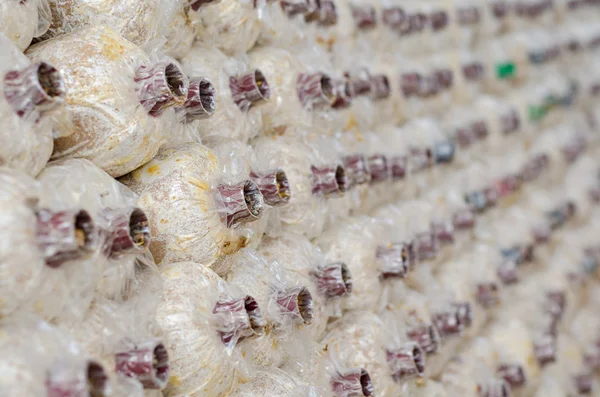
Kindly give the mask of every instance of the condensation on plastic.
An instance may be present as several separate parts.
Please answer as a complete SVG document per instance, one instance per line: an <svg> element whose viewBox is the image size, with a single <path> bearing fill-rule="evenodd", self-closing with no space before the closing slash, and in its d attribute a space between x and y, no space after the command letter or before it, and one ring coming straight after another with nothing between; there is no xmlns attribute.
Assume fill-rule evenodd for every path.
<svg viewBox="0 0 600 397"><path fill-rule="evenodd" d="M324 251L326 260L330 262L342 262L347 266L354 280L352 294L343 301L344 308L348 309L373 310L376 306L379 299L379 294L375 292L381 290L381 281L386 275L385 261L377 259L378 247L384 248L397 241L389 241L382 236L383 225L375 219L364 216L350 218L341 222L324 232L315 242ZM398 271L393 269L389 272Z"/></svg>
<svg viewBox="0 0 600 397"><path fill-rule="evenodd" d="M7 1L3 1L0 5L0 33L6 35L22 52L30 45L33 38L43 35L48 29L52 17L47 0L34 0L21 2Z"/></svg>
<svg viewBox="0 0 600 397"><path fill-rule="evenodd" d="M149 0L141 4L131 0L123 1L108 0L104 1L82 0L48 0L51 12L50 25L48 30L41 39L47 40L84 29L91 26L105 26L117 32L120 36L137 45L143 45L166 33L168 27L176 12L181 6L179 1Z"/></svg>
<svg viewBox="0 0 600 397"><path fill-rule="evenodd" d="M253 143L256 155L263 162L265 170L281 167L286 173L292 195L287 205L273 209L267 233L271 235L276 235L283 230L301 233L310 238L317 237L323 230L326 218L327 205L325 200L330 197L335 197L344 193L349 187L348 177L340 159L328 157L326 151L316 146L312 136L297 129L293 135L260 138Z"/></svg>
<svg viewBox="0 0 600 397"><path fill-rule="evenodd" d="M219 1L193 1L188 12L188 16L192 22L196 33L196 39L207 46L216 47L230 55L247 52L254 46L261 32L260 16L266 11L267 1L235 0L223 0Z"/></svg>
<svg viewBox="0 0 600 397"><path fill-rule="evenodd" d="M155 54L150 55L106 27L92 27L37 44L28 49L27 55L34 60L47 60L62 72L67 92L65 100L67 110L72 119L72 126L61 132L73 133L68 137L55 140L54 158L75 157L87 158L114 177L122 176L150 160L168 138L168 134L175 126L175 111L171 107L182 105L186 100L188 89L188 80L174 60Z"/></svg>
<svg viewBox="0 0 600 397"><path fill-rule="evenodd" d="M2 268L4 283L2 290L2 314L7 315L18 310L33 311L47 319L52 319L60 315L76 314L87 308L96 284L102 272L102 268L97 268L95 259L101 255L104 244L104 239L95 223L95 217L79 206L68 206L59 211L43 208L40 204L40 198L43 194L38 182L24 174L8 169L2 169L1 176L2 180L0 192L3 205L1 220L3 224L4 236L0 249L5 259Z"/></svg>
<svg viewBox="0 0 600 397"><path fill-rule="evenodd" d="M255 337L265 333L265 325L260 309L253 298L237 292L229 286L215 273L199 264L191 262L181 262L167 265L160 270L164 285L163 299L158 308L156 318L158 324L163 331L170 359L171 375L164 393L167 396L217 397L229 393L239 383L247 383L251 378L249 373L251 357L243 357L241 349L235 346L243 339Z"/></svg>
<svg viewBox="0 0 600 397"><path fill-rule="evenodd" d="M262 311L266 324L267 333L255 340L244 342L241 348L253 352L248 355L253 357L256 364L262 367L274 366L279 368L286 360L297 361L303 361L303 356L308 353L305 349L311 338L309 328L316 327L322 327L321 323L328 321L325 316L324 307L316 305L308 285L309 280L287 272L276 262L271 262L257 252L250 249L246 249L236 254L228 257L227 261L231 263L230 270L224 278L227 282L240 288L242 292L255 298Z"/></svg>
<svg viewBox="0 0 600 397"><path fill-rule="evenodd" d="M154 262L148 253L147 248L151 241L149 221L145 213L136 207L138 198L130 189L115 180L88 160L82 159L72 159L50 163L38 177L43 193L40 198L40 206L57 211L75 207L82 208L91 214L104 239L102 250L104 254L88 259L95 262L90 266L104 272L96 290L105 297L113 299L124 299L128 297L135 283L136 266L155 268Z"/></svg>
<svg viewBox="0 0 600 397"><path fill-rule="evenodd" d="M218 135L238 139L245 142L257 135L261 129L261 104L271 99L272 83L262 73L260 69L251 69L246 58L241 55L235 57L227 56L216 48L204 47L197 44L181 59L183 69L190 78L197 77L204 77L215 87L216 95L214 106L215 110L211 117L197 124L199 136Z"/></svg>
<svg viewBox="0 0 600 397"><path fill-rule="evenodd" d="M296 233L286 233L281 236L274 238L265 236L259 248L260 253L271 261L277 260L282 268L290 275L296 274L302 279L309 279L308 287L311 293L314 304L315 319L308 331L318 341L325 331L328 318L334 318L340 316L341 308L346 297L352 293L354 285L352 274L345 263L328 261L322 251L305 237ZM318 313L319 309L325 313Z"/></svg>
<svg viewBox="0 0 600 397"><path fill-rule="evenodd" d="M0 149L0 165L19 170L33 176L37 175L50 158L53 148L53 126L59 122L64 114L63 104L66 93L66 87L60 72L51 65L43 61L33 63L5 36L0 31L0 124L2 149ZM37 3L33 1L22 5L15 3L18 8ZM2 7L13 2L4 2ZM15 130L20 133L14 135Z"/></svg>
<svg viewBox="0 0 600 397"><path fill-rule="evenodd" d="M386 396L397 395L400 391L403 384L417 382L422 377L426 367L426 360L423 352L416 343L410 341L400 332L387 328L380 318L370 312L354 311L331 325L331 331L326 335L321 343L342 362L349 367L362 368L366 370L371 378L375 396Z"/></svg>
<svg viewBox="0 0 600 397"><path fill-rule="evenodd" d="M280 369L272 367L259 370L250 382L246 383L230 394L233 397L262 397L267 395L274 397L318 397L323 396L316 387L306 384L299 379L288 373Z"/></svg>
<svg viewBox="0 0 600 397"><path fill-rule="evenodd" d="M3 331L0 340L0 349L2 356L0 367L5 375L0 381L0 393L17 397L36 396L54 397L59 396L92 395L102 397L116 394L118 386L110 376L109 369L94 357L89 356L63 331L33 316L24 315L2 320L1 324ZM137 397L143 396L143 393L130 395Z"/></svg>
<svg viewBox="0 0 600 397"><path fill-rule="evenodd" d="M196 143L189 143L174 148L162 149L154 159L120 180L139 195L138 205L146 214L149 219L152 238L150 250L155 260L159 265L177 261L191 260L211 268L221 275L229 270L219 266L218 260L226 255L232 254L252 243L258 236L249 224L262 216L264 209L263 196L255 183L248 179L241 179L234 183L220 180L222 173L218 159L207 147Z"/></svg>

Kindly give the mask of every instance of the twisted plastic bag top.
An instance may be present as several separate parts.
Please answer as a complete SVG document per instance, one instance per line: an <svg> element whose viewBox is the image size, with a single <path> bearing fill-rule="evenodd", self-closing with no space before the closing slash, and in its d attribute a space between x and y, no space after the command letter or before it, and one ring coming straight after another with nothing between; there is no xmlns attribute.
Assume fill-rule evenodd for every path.
<svg viewBox="0 0 600 397"><path fill-rule="evenodd" d="M322 327L321 323L327 321L323 307L319 300L317 305L308 286L308 279L292 275L284 270L277 262L270 262L258 252L247 249L226 258L233 263L225 278L228 283L238 286L245 293L254 297L263 311L263 315L270 331L257 340L250 341L244 344L244 349L253 350L253 354L256 364L260 366L281 366L284 361L289 360L295 361L301 360L306 351L287 342L291 341L308 340L310 336L309 328L315 327ZM299 345L305 346L306 342Z"/></svg>
<svg viewBox="0 0 600 397"><path fill-rule="evenodd" d="M193 21L197 40L210 47L216 47L230 55L247 52L254 46L261 32L260 16L267 10L266 1L234 0L223 0L212 2L193 2L187 16ZM200 4L197 8L195 4Z"/></svg>
<svg viewBox="0 0 600 397"><path fill-rule="evenodd" d="M33 0L35 1L18 2L18 3L7 1L0 3L0 32L7 36L10 40L14 42L19 49L23 51L30 45L33 38L43 35L48 29L52 15L48 6L47 0Z"/></svg>
<svg viewBox="0 0 600 397"><path fill-rule="evenodd" d="M63 103L66 92L65 85L60 73L51 65L42 61L34 64L22 54L18 47L0 32L0 113L1 117L0 128L3 132L0 138L2 145L0 152L0 164L23 171L32 176L37 175L51 156L53 148L53 127L61 118L64 113ZM14 136L13 131L20 131L18 139ZM28 6L36 2L28 2Z"/></svg>
<svg viewBox="0 0 600 397"><path fill-rule="evenodd" d="M109 298L120 299L127 297L135 277L135 267L138 262L146 266L154 267L152 259L146 255L151 237L147 218L144 212L136 207L138 198L133 192L87 160L83 159L70 159L51 163L38 177L43 193L40 203L43 207L59 210L75 207L83 208L93 216L104 238L102 250L103 255L89 259L97 262L96 266L104 272L97 291Z"/></svg>
<svg viewBox="0 0 600 397"><path fill-rule="evenodd" d="M139 195L138 206L145 212L149 219L152 238L150 250L158 264L164 264L178 260L193 260L205 266L212 267L220 274L226 273L228 269L219 267L216 261L223 256L234 253L246 246L256 237L245 224L261 217L263 209L263 197L255 183L249 180L240 180L235 186L219 181L220 173L218 160L208 148L196 143L189 143L174 148L162 149L152 161L120 180Z"/></svg>
<svg viewBox="0 0 600 397"><path fill-rule="evenodd" d="M88 395L107 396L117 391L118 386L105 367L95 358L89 356L63 331L33 316L25 315L9 319L4 319L2 323L3 333L0 339L0 351L4 352L0 365L6 375L0 382L0 390L7 395L19 397L30 396ZM140 389L140 394L131 394L136 397L143 395Z"/></svg>
<svg viewBox="0 0 600 397"><path fill-rule="evenodd" d="M60 315L77 314L86 309L102 271L102 260L97 267L97 259L101 256L104 239L95 225L93 216L79 206L71 206L64 210L56 211L40 206L39 198L41 194L40 184L25 175L9 169L2 169L2 199L5 204L1 219L7 226L2 248L4 278L6 282L3 288L3 313L8 314L17 310L33 311L50 320Z"/></svg>
<svg viewBox="0 0 600 397"><path fill-rule="evenodd" d="M34 45L28 49L27 55L34 60L47 60L62 72L67 91L66 108L72 119L72 126L57 129L61 134L72 133L69 137L55 140L54 158L73 157L87 158L114 177L122 176L150 160L166 140L165 134L174 127L175 120L173 106L183 104L187 95L188 81L174 61L167 58L154 59L107 27L91 27Z"/></svg>
<svg viewBox="0 0 600 397"><path fill-rule="evenodd" d="M326 206L324 198L340 195L348 187L346 174L338 159L327 158L321 155L311 140L311 136L307 136L301 131L295 136L291 135L259 138L253 144L257 158L264 160L265 168L270 169L281 167L285 172L288 180L291 193L291 198L285 206L275 209L267 233L274 233L283 230L301 233L310 238L318 236L324 228Z"/></svg>
<svg viewBox="0 0 600 397"><path fill-rule="evenodd" d="M345 299L343 303L344 307L350 309L372 309L376 306L379 296L372 291L379 291L383 270L377 258L377 250L380 245L385 246L390 242L382 238L379 228L381 224L369 217L363 216L347 219L324 233L316 240L316 244L324 251L326 260L333 262L342 262L347 266L354 280L352 294Z"/></svg>
<svg viewBox="0 0 600 397"><path fill-rule="evenodd" d="M242 397L256 397L268 395L275 397L318 397L322 396L321 392L317 388L307 384L282 370L277 368L267 368L259 370L251 381L241 386L230 395L233 397L237 396Z"/></svg>
<svg viewBox="0 0 600 397"><path fill-rule="evenodd" d="M270 100L272 88L270 79L262 74L260 69L251 69L246 58L241 55L234 57L229 56L215 48L207 47L196 44L182 59L182 68L190 78L201 77L205 78L215 87L216 95L214 106L214 114L196 125L201 136L218 135L241 140L245 142L257 135L261 128L261 104Z"/></svg>
<svg viewBox="0 0 600 397"><path fill-rule="evenodd" d="M247 370L248 358L244 358L236 344L244 338L262 335L265 324L257 304L252 298L235 292L215 273L199 264L191 262L169 264L160 270L164 283L164 294L162 303L158 307L156 319L164 333L171 364L171 375L165 391L166 395L219 396L232 390L239 381L245 382L249 381Z"/></svg>
<svg viewBox="0 0 600 397"><path fill-rule="evenodd" d="M48 0L52 14L50 26L43 39L49 39L80 30L90 26L105 26L113 30L129 41L137 45L142 45L164 34L179 5L178 2L169 2L162 0L154 0L146 1L141 5L131 1L118 1L108 0L104 1L76 0L64 1Z"/></svg>

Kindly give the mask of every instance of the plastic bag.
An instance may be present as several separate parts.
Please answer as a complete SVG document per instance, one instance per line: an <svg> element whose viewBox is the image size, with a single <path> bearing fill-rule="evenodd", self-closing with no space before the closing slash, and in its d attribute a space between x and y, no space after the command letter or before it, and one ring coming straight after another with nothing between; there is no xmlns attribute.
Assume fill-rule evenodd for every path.
<svg viewBox="0 0 600 397"><path fill-rule="evenodd" d="M251 379L248 373L250 357L244 358L238 344L244 339L262 335L265 331L265 323L257 302L251 297L236 292L230 287L215 273L199 264L191 262L169 264L161 269L164 286L163 300L158 308L156 318L158 324L163 330L170 359L171 375L164 392L165 396L178 396L187 394L191 397L202 396L220 396L229 392L239 383L246 383Z"/></svg>
<svg viewBox="0 0 600 397"><path fill-rule="evenodd" d="M94 289L103 271L102 266L96 266L103 253L105 239L94 222L93 215L77 206L69 206L65 209L59 210L46 209L40 206L41 189L38 183L25 175L9 169L2 169L0 174L2 179L0 199L5 203L1 218L4 225L5 236L1 248L3 260L2 270L6 281L2 289L2 313L6 315L20 310L33 311L48 319L52 319L62 314L74 314L87 309Z"/></svg>
<svg viewBox="0 0 600 397"><path fill-rule="evenodd" d="M250 244L253 240L260 237L247 224L259 220L264 211L264 198L257 184L249 179L226 180L222 177L228 174L222 170L217 158L210 150L201 144L191 143L172 148L163 149L153 160L120 180L139 195L138 206L148 215L152 239L150 250L157 264L164 264L179 260L193 260L222 274L228 272L226 266L220 268L218 260L224 256L234 253Z"/></svg>
<svg viewBox="0 0 600 397"><path fill-rule="evenodd" d="M0 164L22 171L32 176L37 175L50 158L53 148L53 128L60 118L66 93L65 83L60 72L51 65L43 61L34 63L27 59L21 52L7 37L0 33L0 108L1 120L0 124L2 148L0 152Z"/></svg>
<svg viewBox="0 0 600 397"><path fill-rule="evenodd" d="M20 3L8 1L0 3L0 32L7 36L10 40L14 42L19 49L23 51L29 46L33 38L43 35L47 30L50 23L51 15L47 0L37 0Z"/></svg>
<svg viewBox="0 0 600 397"><path fill-rule="evenodd" d="M318 389L303 382L287 373L277 368L267 368L257 372L253 380L239 387L236 391L231 394L232 397L238 396L241 397L258 397L267 395L275 397L317 397L322 396Z"/></svg>
<svg viewBox="0 0 600 397"><path fill-rule="evenodd" d="M142 45L164 34L170 21L180 6L178 1L171 2L162 0L148 0L140 4L134 1L120 1L108 0L104 1L78 0L61 1L57 0L48 0L51 12L51 19L49 28L42 38L44 40L50 39L81 30L91 26L105 26L117 32L120 36L137 45Z"/></svg>
<svg viewBox="0 0 600 397"><path fill-rule="evenodd" d="M242 56L230 57L215 48L205 47L196 44L182 59L182 66L187 75L191 77L203 77L213 84L216 90L216 97L215 110L211 117L197 125L200 136L217 135L238 139L246 142L257 135L261 129L261 104L270 100L271 96L271 87L268 81L259 69L251 69L246 58Z"/></svg>
<svg viewBox="0 0 600 397"><path fill-rule="evenodd" d="M115 377L123 383L127 380L138 382L144 389L161 390L167 385L170 373L170 361L166 343L161 336L161 331L156 324L155 316L157 307L161 299L162 287L159 277L155 273L154 277L145 277L145 282L132 298L125 302L120 303L97 297L83 319L75 322L64 322L59 325L72 335L90 355L100 358L107 368L111 368Z"/></svg>
<svg viewBox="0 0 600 397"><path fill-rule="evenodd" d="M88 160L82 159L72 159L50 163L38 177L43 193L40 203L44 207L56 210L64 210L70 207L80 207L91 213L105 240L102 257L94 258L97 267L103 270L103 275L97 288L98 292L108 298L115 299L124 299L131 293L137 264L152 268L155 266L147 250L151 240L149 221L144 211L136 207L138 197L129 189L115 180Z"/></svg>
<svg viewBox="0 0 600 397"><path fill-rule="evenodd" d="M47 60L62 72L67 90L66 108L74 123L61 132L73 133L69 137L56 139L53 158L79 157L88 159L114 177L122 176L150 160L167 139L167 134L174 126L175 120L173 106L180 106L186 101L188 90L188 80L174 61L164 57L154 60L142 50L121 37L115 32L105 27L91 27L34 45L28 49L27 55L34 60Z"/></svg>
<svg viewBox="0 0 600 397"><path fill-rule="evenodd" d="M304 236L294 233L286 233L276 238L266 237L261 243L259 250L265 257L272 261L277 260L282 268L291 275L297 274L302 279L310 280L307 286L312 294L314 311L320 308L324 313L313 315L313 322L308 331L317 341L323 335L329 318L334 318L341 315L341 308L346 297L352 293L353 287L353 277L347 265L342 262L331 262L326 259L324 253Z"/></svg>
<svg viewBox="0 0 600 397"><path fill-rule="evenodd" d="M408 383L423 376L426 364L424 354L420 347L415 343L407 340L403 333L394 333L395 330L388 329L376 315L368 312L357 311L349 314L339 321L334 323L331 330L321 343L350 367L364 368L371 378L375 396L389 396L396 395L400 392L402 383Z"/></svg>
<svg viewBox="0 0 600 397"><path fill-rule="evenodd" d="M381 229L383 225L372 218L365 216L350 218L323 233L315 242L323 251L327 260L331 262L342 262L347 266L354 280L359 281L353 283L352 294L343 301L344 308L354 310L373 310L376 306L379 298L378 294L373 292L379 290L381 281L387 277L403 277L407 271L406 264L403 260L403 252L402 247L391 247L396 249L388 249L388 244L397 242L391 241L384 237Z"/></svg>
<svg viewBox="0 0 600 397"><path fill-rule="evenodd" d="M296 48L294 53L275 48L262 48L258 47L249 53L250 61L250 67L260 70L266 80L270 82L271 94L271 100L261 107L262 116L263 134L283 135L289 129L288 134L293 134L296 128L312 128L313 113L326 112L331 109L337 98L338 90L333 76L328 75L324 67L331 66L327 61L327 55L317 48L305 47Z"/></svg>
<svg viewBox="0 0 600 397"><path fill-rule="evenodd" d="M241 346L245 350L249 350L253 352L255 363L262 367L272 366L279 367L287 360L296 361L306 354L305 349L297 347L305 346L311 335L309 329L315 326L322 327L321 323L327 321L321 301L315 301L308 285L308 279L292 275L284 270L277 262L270 262L257 252L247 249L227 258L232 264L231 269L224 278L227 282L238 287L245 293L254 297L261 308L269 331L259 338Z"/></svg>
<svg viewBox="0 0 600 397"><path fill-rule="evenodd" d="M220 0L222 1L195 2L191 3L188 15L194 26L197 40L210 47L214 46L231 55L249 51L254 45L258 38L261 30L261 25L259 21L260 15L265 12L267 1L235 0Z"/></svg>
<svg viewBox="0 0 600 397"><path fill-rule="evenodd" d="M349 180L344 167L340 160L327 155L314 141L314 136L298 131L296 135L259 138L253 145L256 155L264 165L265 170L280 167L285 170L292 196L287 205L273 210L267 234L275 235L282 230L301 233L310 238L318 236L324 228L326 209L326 199L344 194L350 187Z"/></svg>
<svg viewBox="0 0 600 397"><path fill-rule="evenodd" d="M3 335L0 339L0 351L4 352L0 363L4 376L0 382L0 390L3 394L17 397L34 396L91 395L105 396L118 394L120 386L97 358L91 357L87 354L63 331L33 316L19 316L2 320ZM130 394L136 397L143 395L140 389L140 394Z"/></svg>

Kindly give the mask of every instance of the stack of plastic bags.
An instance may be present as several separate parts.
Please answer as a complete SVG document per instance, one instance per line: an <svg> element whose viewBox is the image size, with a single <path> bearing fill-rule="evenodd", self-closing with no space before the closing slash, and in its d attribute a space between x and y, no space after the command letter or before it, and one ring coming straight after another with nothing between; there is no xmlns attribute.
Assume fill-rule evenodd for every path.
<svg viewBox="0 0 600 397"><path fill-rule="evenodd" d="M275 0L124 0L0 0L0 336L0 395L20 397L260 397L505 397L564 397L600 394L600 159L600 3L593 1L569 0Z"/></svg>

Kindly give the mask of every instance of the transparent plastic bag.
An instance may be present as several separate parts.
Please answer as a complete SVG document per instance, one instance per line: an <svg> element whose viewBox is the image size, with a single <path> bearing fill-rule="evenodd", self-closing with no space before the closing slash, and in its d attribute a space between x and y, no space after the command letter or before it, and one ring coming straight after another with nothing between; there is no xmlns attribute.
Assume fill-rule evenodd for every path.
<svg viewBox="0 0 600 397"><path fill-rule="evenodd" d="M152 268L156 267L147 249L151 239L148 219L144 211L136 207L138 197L129 189L115 180L88 160L82 158L51 162L38 177L43 194L40 201L41 205L56 211L76 207L83 208L91 214L105 239L104 255L92 260L97 261L96 266L102 269L104 273L96 290L105 297L113 299L124 299L130 294L137 264Z"/></svg>
<svg viewBox="0 0 600 397"><path fill-rule="evenodd" d="M297 134L273 137L264 137L255 141L253 145L257 158L261 159L265 169L280 167L285 170L292 196L287 205L273 210L268 229L268 234L275 235L282 230L301 233L310 238L318 236L323 230L326 218L326 199L344 194L349 188L349 180L344 167L339 159L328 156L326 152L315 143L316 137L297 130Z"/></svg>
<svg viewBox="0 0 600 397"><path fill-rule="evenodd" d="M534 343L531 335L524 324L517 318L510 318L510 319L494 323L489 330L489 337L497 356L497 374L509 384L515 396L528 395L534 391L539 384L541 374L539 365L535 357L535 352Z"/></svg>
<svg viewBox="0 0 600 397"><path fill-rule="evenodd" d="M15 169L22 171L32 176L37 175L50 158L53 148L53 128L59 121L64 109L63 105L66 94L66 86L60 72L51 65L43 61L33 63L4 35L0 33L0 110L1 120L0 124L2 148L0 152L0 164ZM27 5L16 5L23 8Z"/></svg>
<svg viewBox="0 0 600 397"><path fill-rule="evenodd" d="M263 315L269 332L255 340L242 344L242 349L251 351L257 365L263 367L273 366L279 367L286 361L294 362L302 359L306 352L303 348L311 338L311 333L309 329L315 326L322 327L321 323L326 321L324 307L320 305L320 301L315 302L308 286L308 279L287 272L276 262L270 262L256 251L246 249L226 259L232 263L230 270L224 278L227 282L238 287L245 293L254 297L263 311Z"/></svg>
<svg viewBox="0 0 600 397"><path fill-rule="evenodd" d="M249 51L255 44L260 34L261 26L259 21L260 15L266 11L266 1L234 0L220 0L222 1L192 2L188 14L196 32L196 39L208 46L214 46L231 55Z"/></svg>
<svg viewBox="0 0 600 397"><path fill-rule="evenodd" d="M320 397L321 395L318 389L308 384L304 384L302 381L283 371L277 368L265 368L257 372L254 378L249 382L241 386L234 392L230 395L233 397L237 396L242 397L258 397L267 395L275 397Z"/></svg>
<svg viewBox="0 0 600 397"><path fill-rule="evenodd" d="M3 354L0 364L4 375L0 381L0 390L3 394L18 397L37 396L83 395L87 394L100 396L117 395L120 386L110 374L109 369L103 366L101 362L85 353L65 332L33 316L24 315L2 320L3 333L0 342L0 350ZM137 397L141 394L130 394Z"/></svg>
<svg viewBox="0 0 600 397"><path fill-rule="evenodd" d="M207 396L220 396L229 392L240 383L247 383L252 378L248 372L252 357L244 357L238 343L245 339L262 335L265 331L265 323L257 302L251 297L236 292L230 287L215 273L199 264L191 262L172 263L160 269L164 284L163 300L157 309L156 320L163 331L170 359L171 375L164 391L165 396L173 396L188 395L192 397Z"/></svg>
<svg viewBox="0 0 600 397"><path fill-rule="evenodd" d="M47 30L50 23L51 16L47 0L36 0L34 1L19 2L3 1L0 5L0 32L7 36L10 40L14 42L19 49L23 51L30 45L33 38L43 35Z"/></svg>
<svg viewBox="0 0 600 397"><path fill-rule="evenodd" d="M1 181L0 198L4 204L0 219L5 226L3 243L0 249L4 258L2 268L4 282L2 290L2 312L4 316L19 311L33 311L48 320L63 315L77 314L87 309L95 287L103 271L102 260L106 240L95 223L93 215L78 206L70 206L61 210L52 210L40 206L41 187L36 181L23 174L5 168L0 171Z"/></svg>
<svg viewBox="0 0 600 397"><path fill-rule="evenodd" d="M160 265L180 260L193 260L222 274L228 272L226 266L220 267L218 260L224 256L234 253L252 243L253 239L260 238L249 223L259 220L264 211L264 198L257 184L249 179L237 179L233 182L224 178L228 174L226 170L222 170L217 158L210 150L201 144L191 143L176 147L161 150L153 160L119 180L139 195L138 205L149 217L152 240L150 250L156 262Z"/></svg>
<svg viewBox="0 0 600 397"><path fill-rule="evenodd" d="M52 14L48 31L43 35L42 39L47 40L84 29L91 26L105 26L117 32L120 36L137 45L142 45L156 38L165 33L166 27L180 5L178 1L171 2L162 0L148 0L140 4L132 0L122 1L106 0L101 1L87 0L70 0L66 1L54 0L47 0Z"/></svg>
<svg viewBox="0 0 600 397"><path fill-rule="evenodd" d="M341 315L341 308L346 297L352 293L353 287L353 277L347 265L342 262L329 262L322 251L305 237L300 234L292 233L286 233L276 238L266 237L261 244L258 251L271 261L277 260L290 276L297 274L300 279L310 279L308 286L313 299L315 312L320 308L324 313L313 315L313 323L308 331L318 341L325 331L329 318L335 318Z"/></svg>
<svg viewBox="0 0 600 397"><path fill-rule="evenodd" d="M146 390L162 390L168 383L170 372L170 363L167 345L155 320L156 310L161 300L162 288L159 276L155 272L152 277L145 274L143 283L132 298L121 303L97 297L84 317L76 322L63 322L59 326L74 337L89 354L102 360L105 366L115 372L113 376L125 384L127 380L138 383Z"/></svg>
<svg viewBox="0 0 600 397"><path fill-rule="evenodd" d="M408 341L402 333L396 333L391 329L385 327L383 322L375 315L369 312L356 311L349 314L333 324L331 330L321 343L327 350L331 350L340 360L350 367L362 368L366 370L371 378L375 396L390 396L397 395L401 390L402 385L419 380L423 375L426 365L424 353L416 343Z"/></svg>
<svg viewBox="0 0 600 397"><path fill-rule="evenodd" d="M57 130L63 135L72 134L68 137L56 139L53 158L79 157L88 159L114 177L122 176L149 161L166 141L168 132L175 127L175 113L172 107L181 105L186 101L189 81L175 61L165 57L151 56L106 27L91 27L34 45L28 49L27 55L34 60L46 60L54 65L63 75L67 92L66 99L66 109L72 120L72 125Z"/></svg>
<svg viewBox="0 0 600 397"><path fill-rule="evenodd" d="M510 385L503 379L497 376L495 366L493 349L487 339L480 337L470 342L465 348L450 361L441 377L441 382L446 388L448 395L454 397L462 396L469 397L490 396L488 397L503 396L511 396L511 390Z"/></svg>
<svg viewBox="0 0 600 397"><path fill-rule="evenodd" d="M378 229L384 227L374 219L366 216L349 218L323 233L315 242L323 251L327 260L331 262L342 262L347 266L354 280L361 281L353 283L352 294L345 299L343 303L345 309L354 310L373 310L376 306L380 295L374 292L379 290L381 281L386 277L402 277L407 270L402 258L403 253L401 247L397 250L387 250L388 243L395 243L387 240ZM393 265L388 269L386 264Z"/></svg>
<svg viewBox="0 0 600 397"><path fill-rule="evenodd" d="M266 80L270 82L271 94L271 99L261 107L262 115L263 134L283 135L289 129L288 134L293 134L296 128L313 128L314 113L328 112L337 99L337 88L333 76L328 75L324 67L328 67L327 55L318 49L307 46L292 49L294 53L281 49L268 47L262 48L256 48L249 53L250 61L250 67L261 71Z"/></svg>
<svg viewBox="0 0 600 397"><path fill-rule="evenodd" d="M259 69L251 69L248 64L248 60L243 56L230 57L215 48L201 46L197 44L181 59L183 69L189 77L203 77L213 84L216 90L216 99L214 115L197 125L200 136L217 135L238 139L245 142L254 137L261 131L261 104L270 100L271 96L271 87L268 81Z"/></svg>

